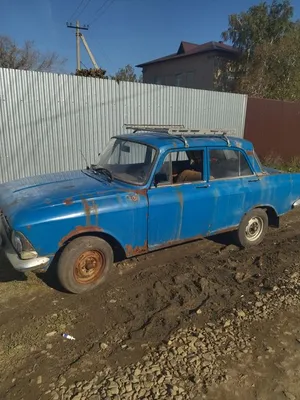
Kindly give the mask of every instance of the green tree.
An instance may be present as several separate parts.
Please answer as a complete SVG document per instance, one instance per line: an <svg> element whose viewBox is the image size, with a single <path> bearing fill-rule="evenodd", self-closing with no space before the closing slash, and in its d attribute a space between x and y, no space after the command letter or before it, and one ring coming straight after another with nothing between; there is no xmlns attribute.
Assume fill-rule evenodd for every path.
<svg viewBox="0 0 300 400"><path fill-rule="evenodd" d="M300 27L295 25L294 29L284 35L278 42L271 44L265 42L255 48L252 59L247 72L240 77L238 83L240 92L246 93L254 97L260 97L291 101L300 100Z"/></svg>
<svg viewBox="0 0 300 400"><path fill-rule="evenodd" d="M33 41L25 41L24 45L20 47L8 36L0 36L0 67L5 68L51 72L60 72L66 60L62 58L55 52L43 53L36 49Z"/></svg>
<svg viewBox="0 0 300 400"><path fill-rule="evenodd" d="M138 82L142 82L142 76L137 76L133 67L133 66L129 65L129 64L124 67L119 69L117 73L113 76L111 76L111 79L114 79L119 82L119 81Z"/></svg>
<svg viewBox="0 0 300 400"><path fill-rule="evenodd" d="M261 44L267 42L271 44L275 43L287 33L293 26L292 20L293 12L293 8L290 3L290 0L284 0L281 2L273 0L271 4L264 2L249 8L247 12L243 12L239 14L233 14L229 16L229 28L221 34L224 41L231 41L233 47L241 51L246 58L251 57L256 47Z"/></svg>
<svg viewBox="0 0 300 400"><path fill-rule="evenodd" d="M216 80L219 90L230 90L245 93L253 96L292 100L300 98L298 84L300 69L299 23L292 22L293 8L288 0L279 1L273 0L271 4L264 2L249 8L246 12L230 15L228 29L222 33L222 38L226 41L230 41L239 52L239 56L236 61L221 60Z"/></svg>

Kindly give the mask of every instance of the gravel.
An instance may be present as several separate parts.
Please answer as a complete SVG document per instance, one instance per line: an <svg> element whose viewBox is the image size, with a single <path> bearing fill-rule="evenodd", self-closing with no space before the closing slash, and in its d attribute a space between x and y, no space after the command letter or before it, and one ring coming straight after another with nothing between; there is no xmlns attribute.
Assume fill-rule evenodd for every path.
<svg viewBox="0 0 300 400"><path fill-rule="evenodd" d="M50 398L56 399L58 394L66 400L75 400L99 398L110 400L160 399L189 400L200 398L209 386L216 385L227 380L226 369L228 359L235 361L252 352L252 348L256 338L249 335L249 326L253 322L271 318L277 311L299 303L300 299L299 294L300 282L299 273L295 273L282 279L274 286L267 290L263 287L255 293L255 301L247 305L247 309L235 309L215 322L209 322L202 329L194 326L183 329L179 329L164 343L155 348L150 348L148 353L137 363L127 366L113 369L106 367L101 370L89 381L76 382L76 385L63 386L66 382L65 378L61 376L55 384L50 384ZM266 351L270 353L275 351L269 346ZM293 399L289 393L285 393L286 398Z"/></svg>

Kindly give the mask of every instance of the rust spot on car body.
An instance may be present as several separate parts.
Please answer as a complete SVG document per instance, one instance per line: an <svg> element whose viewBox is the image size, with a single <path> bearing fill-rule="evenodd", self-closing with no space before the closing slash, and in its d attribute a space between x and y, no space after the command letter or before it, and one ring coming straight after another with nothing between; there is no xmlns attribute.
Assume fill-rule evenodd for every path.
<svg viewBox="0 0 300 400"><path fill-rule="evenodd" d="M84 210L86 217L86 225L91 225L91 212L90 207L87 200L83 199L82 202L84 209Z"/></svg>
<svg viewBox="0 0 300 400"><path fill-rule="evenodd" d="M247 150L246 153L247 155L252 156L253 156L253 150Z"/></svg>
<svg viewBox="0 0 300 400"><path fill-rule="evenodd" d="M138 246L134 247L131 245L126 245L125 248L126 256L129 257L138 256L136 255L144 254L148 252L148 245L146 240L142 246Z"/></svg>
<svg viewBox="0 0 300 400"><path fill-rule="evenodd" d="M27 229L30 230L31 230L31 225L27 225Z"/></svg>
<svg viewBox="0 0 300 400"><path fill-rule="evenodd" d="M133 192L141 196L147 197L147 189L138 189Z"/></svg>
<svg viewBox="0 0 300 400"><path fill-rule="evenodd" d="M91 205L90 210L95 216L95 225L98 226L98 207L97 203L93 200L92 203L92 207Z"/></svg>
<svg viewBox="0 0 300 400"><path fill-rule="evenodd" d="M68 198L64 200L64 204L68 206L68 205L72 205L73 203L73 202L72 198Z"/></svg>
<svg viewBox="0 0 300 400"><path fill-rule="evenodd" d="M73 238L84 234L93 233L97 233L102 232L102 229L98 227L94 226L85 226L87 227L81 226L77 226L76 228L63 237L59 243L59 247L61 247Z"/></svg>
<svg viewBox="0 0 300 400"><path fill-rule="evenodd" d="M133 202L137 202L139 199L139 198L137 194L131 194L126 197Z"/></svg>

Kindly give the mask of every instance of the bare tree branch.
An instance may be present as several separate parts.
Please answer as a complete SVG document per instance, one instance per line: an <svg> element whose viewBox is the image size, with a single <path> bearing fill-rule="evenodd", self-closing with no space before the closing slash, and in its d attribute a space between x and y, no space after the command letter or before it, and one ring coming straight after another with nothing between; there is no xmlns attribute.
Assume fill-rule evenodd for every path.
<svg viewBox="0 0 300 400"><path fill-rule="evenodd" d="M25 41L23 47L18 47L14 41L9 36L0 36L0 67L6 68L52 72L60 72L67 59L62 58L55 52L44 54L35 48L33 41Z"/></svg>

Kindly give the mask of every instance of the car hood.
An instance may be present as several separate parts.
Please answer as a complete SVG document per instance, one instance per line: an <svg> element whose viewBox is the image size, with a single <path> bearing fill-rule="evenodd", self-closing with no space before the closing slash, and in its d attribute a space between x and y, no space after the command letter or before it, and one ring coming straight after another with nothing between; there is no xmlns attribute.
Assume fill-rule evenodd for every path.
<svg viewBox="0 0 300 400"><path fill-rule="evenodd" d="M80 171L65 172L41 175L22 179L6 183L0 185L0 208L7 217L11 218L17 214L21 210L28 210L45 208L51 206L56 206L63 203L67 204L87 198L99 197L103 195L116 193L122 190L122 186L115 182L109 182L106 178L99 175L93 177L91 172L85 171Z"/></svg>

